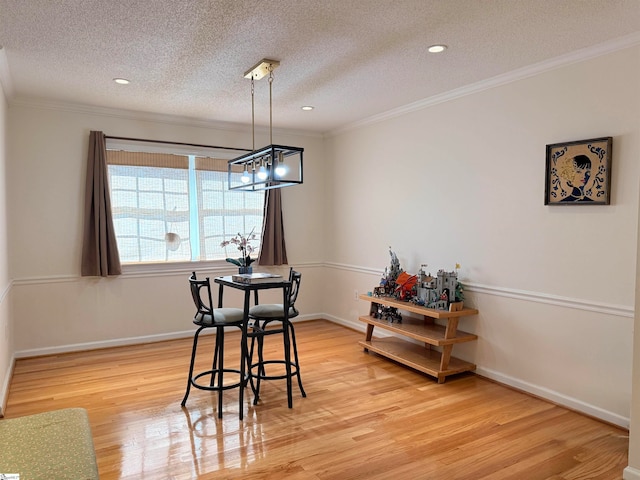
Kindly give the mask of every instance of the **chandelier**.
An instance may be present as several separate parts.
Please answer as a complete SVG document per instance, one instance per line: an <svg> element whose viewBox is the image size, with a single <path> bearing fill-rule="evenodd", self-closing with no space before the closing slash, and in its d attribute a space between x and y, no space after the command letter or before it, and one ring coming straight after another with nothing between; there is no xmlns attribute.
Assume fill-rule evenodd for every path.
<svg viewBox="0 0 640 480"><path fill-rule="evenodd" d="M228 161L228 182L230 190L236 190L253 191L287 187L303 183L303 148L273 144L272 127L272 98L273 70L279 65L279 61L263 59L243 75L251 81L252 131L252 152ZM268 75L269 86L269 125L270 145L256 150L255 145L255 118L254 95L254 82Z"/></svg>

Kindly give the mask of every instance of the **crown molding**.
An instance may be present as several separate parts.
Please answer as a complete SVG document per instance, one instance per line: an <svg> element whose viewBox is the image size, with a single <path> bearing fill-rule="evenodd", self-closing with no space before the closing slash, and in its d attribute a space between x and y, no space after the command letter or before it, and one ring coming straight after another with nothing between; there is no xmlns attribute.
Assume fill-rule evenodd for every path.
<svg viewBox="0 0 640 480"><path fill-rule="evenodd" d="M640 31L601 44L579 50L547 60L459 88L396 108L388 111L345 126L327 133L325 137L332 137L353 130L397 117L469 95L528 78L546 72L632 47L640 45Z"/></svg>
<svg viewBox="0 0 640 480"><path fill-rule="evenodd" d="M94 115L139 121L144 121L190 127L213 129L251 135L251 125L238 123L218 121L173 115L105 107L33 97L7 95L10 106L60 111L82 114ZM274 133L281 135L293 135L297 136L321 138L322 134L308 131L280 129L273 128ZM265 135L269 133L269 128L264 126L256 126L255 131ZM1 56L0 58L0 74L1 72Z"/></svg>

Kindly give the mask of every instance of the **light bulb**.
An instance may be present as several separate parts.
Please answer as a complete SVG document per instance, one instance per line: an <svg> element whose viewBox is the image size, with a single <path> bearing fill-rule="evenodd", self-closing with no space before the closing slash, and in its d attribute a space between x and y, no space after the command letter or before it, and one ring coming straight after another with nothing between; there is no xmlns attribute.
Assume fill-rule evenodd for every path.
<svg viewBox="0 0 640 480"><path fill-rule="evenodd" d="M264 166L265 165L261 165L258 171L257 175L260 180L266 180L267 178L267 172Z"/></svg>
<svg viewBox="0 0 640 480"><path fill-rule="evenodd" d="M245 169L241 177L241 182L244 184L246 184L250 182L251 178L247 169L245 167Z"/></svg>
<svg viewBox="0 0 640 480"><path fill-rule="evenodd" d="M283 152L279 151L276 159L274 159L275 165L276 165L275 169L275 173L277 177L281 178L287 173L288 169L284 162L284 156Z"/></svg>
<svg viewBox="0 0 640 480"><path fill-rule="evenodd" d="M287 168L285 164L279 163L277 167L275 168L275 172L276 176L281 177L282 177L286 174L288 169Z"/></svg>

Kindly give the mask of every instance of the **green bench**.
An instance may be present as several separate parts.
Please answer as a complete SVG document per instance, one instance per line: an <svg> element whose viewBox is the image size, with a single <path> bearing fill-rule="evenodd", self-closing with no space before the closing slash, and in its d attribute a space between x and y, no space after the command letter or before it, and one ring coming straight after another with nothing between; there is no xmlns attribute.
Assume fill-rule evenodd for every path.
<svg viewBox="0 0 640 480"><path fill-rule="evenodd" d="M0 474L19 474L19 480L86 480L99 478L91 431L86 410L81 408L69 408L10 419L0 419Z"/></svg>

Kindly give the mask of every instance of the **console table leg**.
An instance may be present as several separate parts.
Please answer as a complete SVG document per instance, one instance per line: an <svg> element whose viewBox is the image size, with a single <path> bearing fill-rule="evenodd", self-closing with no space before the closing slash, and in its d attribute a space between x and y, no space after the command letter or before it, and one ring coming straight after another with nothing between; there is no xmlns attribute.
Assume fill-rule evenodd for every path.
<svg viewBox="0 0 640 480"><path fill-rule="evenodd" d="M448 339L455 338L457 332L458 322L458 318L449 318L447 322L447 324L445 332L445 338Z"/></svg>
<svg viewBox="0 0 640 480"><path fill-rule="evenodd" d="M366 331L366 335L365 340L367 341L371 341L374 327L374 325L368 324L367 327Z"/></svg>
<svg viewBox="0 0 640 480"><path fill-rule="evenodd" d="M440 371L448 370L448 366L450 361L453 345L446 345L442 347L442 352L440 366Z"/></svg>
<svg viewBox="0 0 640 480"><path fill-rule="evenodd" d="M374 327L374 325L368 324L366 329L366 333L365 340L366 341L370 342L372 340L372 336ZM364 351L365 352L367 352L368 354L369 348L368 350L365 346Z"/></svg>
<svg viewBox="0 0 640 480"><path fill-rule="evenodd" d="M443 346L442 351L440 367L440 371L447 370L450 360L453 346L454 345L451 344ZM456 335L458 323L458 318L448 318L445 334L446 339L454 338ZM438 383L444 383L444 376L438 375Z"/></svg>

